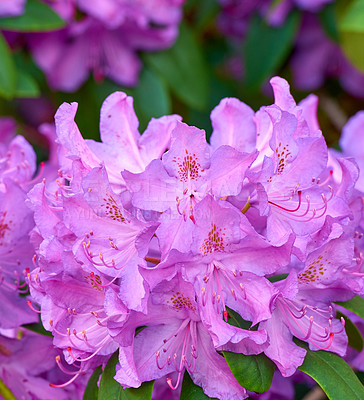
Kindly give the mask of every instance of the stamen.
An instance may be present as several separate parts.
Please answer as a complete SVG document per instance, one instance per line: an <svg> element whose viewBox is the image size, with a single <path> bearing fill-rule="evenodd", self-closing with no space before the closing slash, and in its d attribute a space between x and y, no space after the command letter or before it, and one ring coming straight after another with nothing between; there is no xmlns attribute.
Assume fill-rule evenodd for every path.
<svg viewBox="0 0 364 400"><path fill-rule="evenodd" d="M39 165L39 170L35 177L31 180L26 183L30 185L33 184L39 181L44 172L45 162L41 161Z"/></svg>
<svg viewBox="0 0 364 400"><path fill-rule="evenodd" d="M41 311L40 311L36 309L35 309L30 300L28 300L27 303L28 305L32 310L33 311L39 314L41 314Z"/></svg>
<svg viewBox="0 0 364 400"><path fill-rule="evenodd" d="M101 342L100 346L98 346L97 350L94 352L88 357L81 359L83 358L76 358L73 354L71 348L72 347L67 347L67 350L70 355L75 361L84 362L85 362L93 358L103 347L103 345L110 339L107 337Z"/></svg>
<svg viewBox="0 0 364 400"><path fill-rule="evenodd" d="M298 200L299 200L297 207L294 209L288 209L284 207L272 202L268 200L268 204L269 203L283 210L289 212L293 212L291 213L298 211L301 205L301 196L302 192L300 191L297 192L298 196Z"/></svg>
<svg viewBox="0 0 364 400"><path fill-rule="evenodd" d="M74 382L81 373L84 373L80 371L79 373L78 373L68 381L62 384L57 385L53 383L50 383L49 386L55 388L63 388Z"/></svg>
<svg viewBox="0 0 364 400"><path fill-rule="evenodd" d="M144 256L145 261L152 263L156 265L157 265L162 261L158 258L157 258L146 256L145 258Z"/></svg>
<svg viewBox="0 0 364 400"><path fill-rule="evenodd" d="M65 368L61 362L61 358L58 354L55 358L57 364L61 371L68 375L74 375L78 373L80 372L78 371L70 371Z"/></svg>

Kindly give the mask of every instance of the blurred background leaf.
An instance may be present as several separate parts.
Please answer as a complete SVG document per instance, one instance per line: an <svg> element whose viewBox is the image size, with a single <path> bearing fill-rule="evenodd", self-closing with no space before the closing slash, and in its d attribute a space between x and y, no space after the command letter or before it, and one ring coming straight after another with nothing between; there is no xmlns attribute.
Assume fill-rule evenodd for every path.
<svg viewBox="0 0 364 400"><path fill-rule="evenodd" d="M281 67L289 53L292 49L296 33L298 29L300 21L300 14L297 12L292 12L287 18L283 25L279 27L273 27L268 25L265 20L257 16L252 18L243 48L243 60L245 67L245 86L251 90L258 90L266 79L274 74L274 71Z"/></svg>
<svg viewBox="0 0 364 400"><path fill-rule="evenodd" d="M208 72L208 67L204 59L198 42L195 37L193 32L187 25L182 23L180 27L180 33L177 40L171 49L162 52L145 54L144 58L148 66L152 69L159 75L161 79L164 79L171 91L183 102L187 105L199 110L204 110L207 106L209 93Z"/></svg>
<svg viewBox="0 0 364 400"><path fill-rule="evenodd" d="M27 0L25 7L25 11L22 15L15 17L0 18L0 28L11 31L22 32L38 32L56 30L62 28L66 23L61 19L57 13L44 3L37 0Z"/></svg>
<svg viewBox="0 0 364 400"><path fill-rule="evenodd" d="M5 39L0 32L0 95L7 99L11 99L14 95L16 90L17 80L14 61L10 50Z"/></svg>
<svg viewBox="0 0 364 400"><path fill-rule="evenodd" d="M348 2L339 20L340 42L343 50L345 54L354 66L363 72L364 72L364 45L363 47L364 39L364 0L353 0L355 1Z"/></svg>

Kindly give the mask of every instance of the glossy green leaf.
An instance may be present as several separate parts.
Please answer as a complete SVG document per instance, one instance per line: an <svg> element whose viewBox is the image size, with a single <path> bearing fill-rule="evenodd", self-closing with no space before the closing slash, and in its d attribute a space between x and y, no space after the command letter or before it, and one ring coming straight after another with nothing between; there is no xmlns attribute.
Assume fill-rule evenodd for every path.
<svg viewBox="0 0 364 400"><path fill-rule="evenodd" d="M275 368L275 364L263 354L249 356L241 354L224 351L223 354L231 371L239 383L244 387L249 390L261 393L266 391L270 388ZM242 329L253 330L257 329L257 326L251 328L251 322L243 319L238 313L227 307L228 313L227 323Z"/></svg>
<svg viewBox="0 0 364 400"><path fill-rule="evenodd" d="M347 334L348 338L348 342L349 346L350 346L359 352L361 352L364 344L362 335L356 326L350 319L349 317L337 310L336 314L336 318L344 318L345 322L345 330Z"/></svg>
<svg viewBox="0 0 364 400"><path fill-rule="evenodd" d="M16 398L11 391L0 378L0 396L5 400L17 400Z"/></svg>
<svg viewBox="0 0 364 400"><path fill-rule="evenodd" d="M247 355L225 351L224 350L223 354L228 365L231 371L238 382L241 385L248 390L260 393L266 392L270 388L275 370L275 365L268 357L263 354L255 355Z"/></svg>
<svg viewBox="0 0 364 400"><path fill-rule="evenodd" d="M307 345L299 341L295 342L307 350L307 353L304 362L298 369L310 376L320 385L330 400L341 400L345 399L356 400L364 400L364 387L348 364L340 357L333 353L325 351L313 351L309 350Z"/></svg>
<svg viewBox="0 0 364 400"><path fill-rule="evenodd" d="M111 356L102 373L99 388L98 399L101 400L114 399L118 399L119 393L122 388L118 382L114 380L116 365L118 361L118 351Z"/></svg>
<svg viewBox="0 0 364 400"><path fill-rule="evenodd" d="M247 321L242 318L237 312L233 310L228 307L226 307L226 308L228 312L227 323L234 326L242 329L251 330L257 330L257 326L252 328L252 324L251 321Z"/></svg>
<svg viewBox="0 0 364 400"><path fill-rule="evenodd" d="M336 302L336 304L340 305L348 310L353 312L362 318L364 318L364 299L356 294L351 300L344 302Z"/></svg>
<svg viewBox="0 0 364 400"><path fill-rule="evenodd" d="M25 32L36 32L57 30L65 26L65 21L62 20L57 13L52 10L49 6L44 3L37 0L27 0L25 7L25 11L22 15L15 17L0 18L0 28L12 31Z"/></svg>
<svg viewBox="0 0 364 400"><path fill-rule="evenodd" d="M292 12L287 18L284 24L279 27L274 27L270 26L261 18L257 16L252 18L246 38L244 42L243 51L243 60L245 67L245 84L248 89L256 89L260 87L264 80L276 73L278 68L282 66L293 46L295 36L299 26L300 16L298 12Z"/></svg>
<svg viewBox="0 0 364 400"><path fill-rule="evenodd" d="M195 385L187 371L185 371L182 384L180 399L187 400L209 400L210 398L202 391L204 390L200 387L201 386Z"/></svg>
<svg viewBox="0 0 364 400"><path fill-rule="evenodd" d="M11 52L4 38L0 33L0 86L0 96L10 100L14 95L16 87L16 76L15 65L12 57Z"/></svg>
<svg viewBox="0 0 364 400"><path fill-rule="evenodd" d="M97 384L99 379L100 374L102 373L102 368L100 364L94 371L89 380L87 385L83 396L83 400L98 400L98 395L99 389Z"/></svg>
<svg viewBox="0 0 364 400"><path fill-rule="evenodd" d="M113 380L116 373L116 365L118 361L118 352L115 352L111 357L108 362L101 376L98 395L98 400L137 400L141 399L146 400L150 400L152 396L154 381L145 382L138 388L133 388L123 389L121 385L117 381Z"/></svg>
<svg viewBox="0 0 364 400"><path fill-rule="evenodd" d="M159 77L159 76L152 71L146 68L144 68L140 76L139 83L133 92L134 102L135 109L139 119L142 130L144 129L152 117L156 118L161 116L171 114L171 103L169 93L165 83Z"/></svg>
<svg viewBox="0 0 364 400"><path fill-rule="evenodd" d="M206 108L209 94L208 73L208 69L202 54L202 50L193 33L185 24L180 25L180 33L178 38L174 45L171 49L162 52L145 54L144 58L148 66L156 72L168 85L171 90L181 101L190 106L197 109L202 109Z"/></svg>
<svg viewBox="0 0 364 400"><path fill-rule="evenodd" d="M17 71L17 81L15 93L15 97L26 98L32 98L37 97L40 95L40 91L37 83L32 77L32 76L19 69Z"/></svg>

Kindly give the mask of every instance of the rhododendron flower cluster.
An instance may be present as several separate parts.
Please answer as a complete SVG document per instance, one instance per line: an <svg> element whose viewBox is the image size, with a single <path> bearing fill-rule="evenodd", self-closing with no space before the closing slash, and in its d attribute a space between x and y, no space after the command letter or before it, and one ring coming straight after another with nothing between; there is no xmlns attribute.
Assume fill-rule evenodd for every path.
<svg viewBox="0 0 364 400"><path fill-rule="evenodd" d="M77 111L77 103L63 103L55 115L56 137L50 160L35 177L35 157L27 142L19 137L12 139L3 132L1 168L1 245L2 252L0 329L4 332L36 320L38 312L45 329L53 335L54 354L41 368L48 371L56 365L68 377L63 380L53 372L49 374L55 399L65 390L82 393L82 383L99 364L105 366L113 353L119 352L114 379L124 388L139 388L144 382L156 380L154 398L178 398L184 373L208 396L226 400L247 398L250 394L237 380L224 357L227 352L246 355L265 354L277 367L271 393L278 393L285 377L291 377L304 361L307 351L323 350L346 356L348 343L344 319L336 318L335 302L350 300L354 295L364 295L363 248L363 181L359 173L363 152L351 145L351 139L361 128L362 114L353 117L345 128L342 140L343 153L328 149L316 118L317 98L311 95L297 105L285 80L277 77L271 79L275 104L262 107L256 112L236 98L225 98L210 113L213 131L208 144L204 130L185 124L179 115L171 115L151 120L144 133L140 134L132 98L117 91L106 99L101 108L100 127L101 142L83 139L74 119ZM5 358L15 344L7 337L0 348ZM0 360L0 378L12 388L12 376L2 372ZM24 352L33 339L33 334L24 334ZM33 380L38 372L24 366L24 375L31 373ZM29 286L31 298L17 296ZM297 343L297 338L307 343L306 349ZM355 366L364 369L358 357Z"/></svg>

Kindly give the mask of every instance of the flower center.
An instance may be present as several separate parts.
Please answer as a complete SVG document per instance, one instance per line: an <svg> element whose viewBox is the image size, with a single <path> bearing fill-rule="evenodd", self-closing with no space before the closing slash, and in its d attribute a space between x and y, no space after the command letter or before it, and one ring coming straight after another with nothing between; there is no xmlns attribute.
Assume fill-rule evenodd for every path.
<svg viewBox="0 0 364 400"><path fill-rule="evenodd" d="M112 195L109 195L104 198L105 204L102 204L101 207L105 207L105 212L108 217L115 221L117 221L123 223L126 221L120 209Z"/></svg>
<svg viewBox="0 0 364 400"><path fill-rule="evenodd" d="M332 263L326 258L327 251L325 251L323 255L320 255L308 265L303 272L301 272L298 276L300 283L308 284L314 282L320 281L327 270L327 266Z"/></svg>
<svg viewBox="0 0 364 400"><path fill-rule="evenodd" d="M224 252L226 247L226 245L224 241L224 237L225 235L224 230L227 228L219 228L214 224L212 224L212 227L208 234L208 236L204 241L201 247L201 251L203 255L212 254L210 253L217 252Z"/></svg>
<svg viewBox="0 0 364 400"><path fill-rule="evenodd" d="M187 182L190 180L197 180L201 176L200 174L201 170L201 166L195 154L190 154L186 148L185 150L186 154L183 159L183 160L179 157L174 157L173 162L177 163L178 167L178 173L180 177L180 182Z"/></svg>
<svg viewBox="0 0 364 400"><path fill-rule="evenodd" d="M167 305L177 311L184 310L196 311L196 307L193 304L193 303L189 297L185 296L180 292L175 292L177 293L174 293L170 299L171 300L167 300Z"/></svg>

